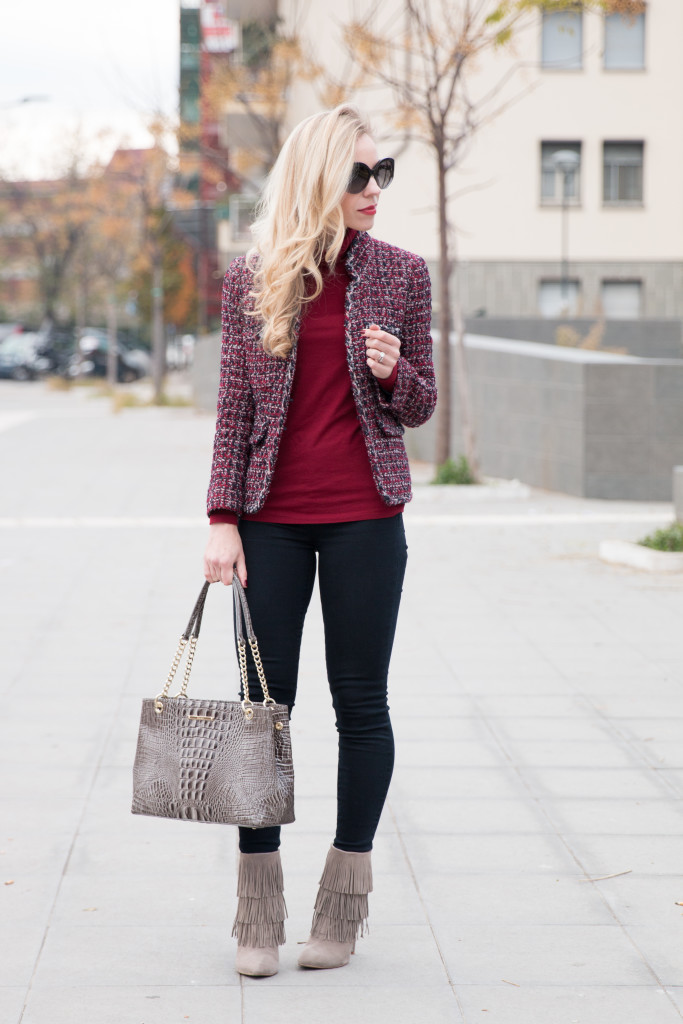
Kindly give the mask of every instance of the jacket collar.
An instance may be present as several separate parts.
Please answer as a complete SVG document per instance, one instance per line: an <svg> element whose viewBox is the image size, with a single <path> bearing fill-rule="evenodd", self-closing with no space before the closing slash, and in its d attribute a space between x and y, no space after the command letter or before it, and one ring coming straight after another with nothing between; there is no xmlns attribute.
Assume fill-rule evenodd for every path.
<svg viewBox="0 0 683 1024"><path fill-rule="evenodd" d="M360 276L365 268L371 255L373 238L365 232L359 232L352 241L346 253L346 271L352 278L356 278Z"/></svg>

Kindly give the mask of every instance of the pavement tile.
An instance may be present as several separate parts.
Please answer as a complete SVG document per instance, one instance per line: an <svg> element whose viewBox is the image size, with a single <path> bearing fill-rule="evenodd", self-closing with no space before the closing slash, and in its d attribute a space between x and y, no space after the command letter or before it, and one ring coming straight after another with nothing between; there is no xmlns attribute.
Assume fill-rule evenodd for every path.
<svg viewBox="0 0 683 1024"><path fill-rule="evenodd" d="M663 767L657 770L657 775L663 780L668 783L675 792L683 797L683 769L667 768Z"/></svg>
<svg viewBox="0 0 683 1024"><path fill-rule="evenodd" d="M589 876L594 877L628 869L641 876L680 875L683 861L683 834L659 835L655 833L643 835L583 835L574 833L563 835L564 840L585 866Z"/></svg>
<svg viewBox="0 0 683 1024"><path fill-rule="evenodd" d="M69 872L63 880L50 922L54 927L144 927L153 922L160 929L175 927L197 928L206 926L231 929L235 909L236 873L231 873L227 864L223 872L214 872L210 875L202 871L175 872L165 861L157 873L140 876L126 874L85 874Z"/></svg>
<svg viewBox="0 0 683 1024"><path fill-rule="evenodd" d="M574 695L575 689L571 683L550 667L546 671L535 673L526 673L521 677L502 671L488 675L483 675L478 672L468 672L461 678L460 689L474 699L481 697L491 698L497 696L515 695L560 697L566 695Z"/></svg>
<svg viewBox="0 0 683 1024"><path fill-rule="evenodd" d="M41 950L44 933L44 921L38 919L17 923L8 918L0 919L0 987L5 986L11 987L28 985Z"/></svg>
<svg viewBox="0 0 683 1024"><path fill-rule="evenodd" d="M19 828L13 836L0 831L0 872L4 878L31 878L35 876L60 877L68 857L72 842L72 836L64 830L52 836L47 830L29 832ZM12 828L11 823L6 823L7 832Z"/></svg>
<svg viewBox="0 0 683 1024"><path fill-rule="evenodd" d="M665 794L663 787L655 772L649 769L625 768L612 769L599 767L594 769L578 767L555 768L543 767L523 767L519 769L521 777L534 795L542 799L553 798L635 799L652 800L661 799Z"/></svg>
<svg viewBox="0 0 683 1024"><path fill-rule="evenodd" d="M527 801L516 799L503 800L474 798L468 799L431 798L426 796L423 800L404 799L392 807L401 833L420 833L429 832L437 834L476 833L495 833L502 836L511 833L537 833L550 831L550 827L541 814Z"/></svg>
<svg viewBox="0 0 683 1024"><path fill-rule="evenodd" d="M616 925L562 925L436 926L435 933L454 984L497 985L503 980L523 986L548 985L576 986L585 985L651 985L654 981L653 975L621 928Z"/></svg>
<svg viewBox="0 0 683 1024"><path fill-rule="evenodd" d="M319 985L307 984L308 978L301 971L297 973L298 986L289 987L251 984L245 986L244 995L245 1020L257 1022L269 1020L281 1024L301 1024L303 1006L305 1017L312 1024L315 1019L329 1024L346 1024L350 1021L362 1021L368 1024L389 1021L393 1024L416 1024L423 1021L427 1024L465 1024L457 1000L451 988L445 984L426 986L421 984L409 989L358 984L352 988L345 986L324 988ZM319 972L334 975L340 972Z"/></svg>
<svg viewBox="0 0 683 1024"><path fill-rule="evenodd" d="M620 718L617 725L620 732L631 739L639 741L648 747L651 742L659 744L666 744L673 743L675 750L680 750L681 721L675 717L660 719L652 717L644 719L634 718L630 719Z"/></svg>
<svg viewBox="0 0 683 1024"><path fill-rule="evenodd" d="M669 800L589 799L555 799L543 800L544 808L560 832L565 833L637 835L679 835L683 825L682 811Z"/></svg>
<svg viewBox="0 0 683 1024"><path fill-rule="evenodd" d="M431 922L437 928L450 926L468 928L516 925L606 925L615 923L613 916L598 892L575 876L537 875L487 875L419 875L419 887Z"/></svg>
<svg viewBox="0 0 683 1024"><path fill-rule="evenodd" d="M466 740L447 735L443 739L419 740L398 741L398 759L401 766L410 766L412 770L469 767L483 768L500 766L505 763L505 759L491 735L487 739L477 740Z"/></svg>
<svg viewBox="0 0 683 1024"><path fill-rule="evenodd" d="M27 1010L20 1024L121 1024L125 1022L151 1024L215 1024L228 1024L240 1020L242 995L239 987L231 984L192 986L170 985L165 987L150 983L137 986L56 987L35 989L29 994Z"/></svg>
<svg viewBox="0 0 683 1024"><path fill-rule="evenodd" d="M506 834L502 842L499 833L485 834L484 833L451 835L419 833L405 834L402 838L415 873L418 878L424 874L461 875L539 874L566 875L581 874L579 867L560 838L552 834Z"/></svg>
<svg viewBox="0 0 683 1024"><path fill-rule="evenodd" d="M670 739L654 739L651 732L646 740L633 740L634 747L646 761L656 767L664 769L683 769L683 754L680 740Z"/></svg>
<svg viewBox="0 0 683 1024"><path fill-rule="evenodd" d="M566 767L571 768L634 768L635 760L633 753L621 746L612 738L599 741L595 740L586 742L553 738L533 740L516 739L505 744L507 752L515 764L531 767L550 768Z"/></svg>
<svg viewBox="0 0 683 1024"><path fill-rule="evenodd" d="M571 717L584 718L586 713L584 699L577 694L547 695L521 692L518 687L516 693L492 694L481 695L477 698L476 705L480 714L494 719L510 717L518 717L527 718L531 717L544 718Z"/></svg>
<svg viewBox="0 0 683 1024"><path fill-rule="evenodd" d="M653 907L651 923L647 925L627 925L626 930L650 965L661 983L665 986L683 986L683 961L681 957L681 921L669 916L666 910L659 918L658 908ZM666 915L666 924L662 919Z"/></svg>
<svg viewBox="0 0 683 1024"><path fill-rule="evenodd" d="M499 1024L605 1024L610 1021L638 1024L680 1024L680 1015L663 989L636 985L616 986L585 985L581 987L526 985L519 987L503 984L484 986L459 984L456 989L459 1000L464 1008L466 1021L492 1020Z"/></svg>
<svg viewBox="0 0 683 1024"><path fill-rule="evenodd" d="M234 831L223 826L201 823L168 821L131 815L132 824L125 817L117 831L115 820L106 830L86 824L74 843L67 872L79 875L119 874L123 878L152 878L170 867L175 872L197 872L203 877L208 873L221 873L234 862L234 841L230 841L225 833ZM137 821L144 823L136 829ZM168 824L175 827L171 830L167 829Z"/></svg>
<svg viewBox="0 0 683 1024"><path fill-rule="evenodd" d="M117 978L117 987L124 989L151 984L159 986L222 986L239 985L239 978L231 967L232 951L228 927L161 927L151 924L144 927L130 927L55 925L49 929L33 984L36 989L73 988L110 985L113 977Z"/></svg>
<svg viewBox="0 0 683 1024"><path fill-rule="evenodd" d="M281 972L269 980L269 988L295 988L305 986L310 990L330 988L341 990L369 987L386 987L411 992L416 985L436 988L447 985L448 979L431 928L427 925L379 926L371 922L369 935L358 941L355 954L347 967L342 970L307 970L297 967L296 963L300 950L298 942L307 939L309 925L305 926L297 942L295 930L290 926L287 933L291 939L280 951ZM245 990L261 986L261 979L244 978Z"/></svg>
<svg viewBox="0 0 683 1024"><path fill-rule="evenodd" d="M20 835L27 834L28 839L37 849L45 836L52 837L65 835L71 837L83 813L85 805L85 793L78 797L63 797L41 792L28 797L0 797L0 843L4 849L9 839L16 841ZM4 774L0 770L0 777Z"/></svg>
<svg viewBox="0 0 683 1024"><path fill-rule="evenodd" d="M430 800L446 797L490 798L507 799L523 798L527 795L516 773L509 767L499 767L483 766L474 768L469 766L439 767L424 767L424 761L421 767L400 764L395 768L390 791L398 801L418 800L423 796Z"/></svg>
<svg viewBox="0 0 683 1024"><path fill-rule="evenodd" d="M683 922L683 907L676 904L683 903L683 880L679 874L661 877L646 876L641 878L632 873L594 883L621 923L627 926L657 926L663 930L679 928Z"/></svg>
<svg viewBox="0 0 683 1024"><path fill-rule="evenodd" d="M564 717L554 718L544 717L521 718L507 717L490 721L494 731L506 748L510 750L510 743L533 741L542 741L552 749L555 743L563 744L568 742L583 743L587 747L594 741L614 741L609 724L599 719Z"/></svg>
<svg viewBox="0 0 683 1024"><path fill-rule="evenodd" d="M672 1001L678 1008L680 1014L683 1018L683 987L667 986L666 991L667 994Z"/></svg>
<svg viewBox="0 0 683 1024"><path fill-rule="evenodd" d="M19 1024L25 999L26 987L7 987L0 986L0 1020L5 1024Z"/></svg>

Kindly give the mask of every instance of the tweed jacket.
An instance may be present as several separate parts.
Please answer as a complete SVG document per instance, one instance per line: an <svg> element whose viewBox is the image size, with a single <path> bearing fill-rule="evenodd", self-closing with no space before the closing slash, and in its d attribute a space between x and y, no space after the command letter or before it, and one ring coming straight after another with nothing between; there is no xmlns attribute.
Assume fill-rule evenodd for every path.
<svg viewBox="0 0 683 1024"><path fill-rule="evenodd" d="M421 258L362 233L356 235L346 254L346 269L350 279L345 302L345 345L352 392L375 483L384 502L389 506L405 503L412 497L408 460L402 436L405 428L419 426L431 416L437 399L430 338L431 290L427 266ZM298 324L294 327L294 345L286 359L267 354L260 341L260 328L257 318L245 315L254 305L249 295L253 276L242 256L231 263L224 280L222 306L222 349L216 428L208 500L208 512L223 510L239 514L259 512L268 494L285 425L296 363ZM396 381L392 393L383 390L367 365L364 329L374 322L402 341Z"/></svg>

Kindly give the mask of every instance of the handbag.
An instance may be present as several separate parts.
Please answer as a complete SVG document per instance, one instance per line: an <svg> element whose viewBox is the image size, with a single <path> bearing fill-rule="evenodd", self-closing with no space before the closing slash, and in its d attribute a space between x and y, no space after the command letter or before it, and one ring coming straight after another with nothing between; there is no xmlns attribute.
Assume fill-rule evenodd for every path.
<svg viewBox="0 0 683 1024"><path fill-rule="evenodd" d="M288 706L276 703L270 696L244 590L235 573L232 586L237 653L244 698L240 701L202 700L188 696L187 692L209 584L205 582L179 644L162 693L143 701L133 773L132 813L187 820L234 824L254 829L294 822L294 780ZM264 700L251 701L247 673L247 641L255 664ZM182 687L173 697L168 694L185 651L187 656Z"/></svg>

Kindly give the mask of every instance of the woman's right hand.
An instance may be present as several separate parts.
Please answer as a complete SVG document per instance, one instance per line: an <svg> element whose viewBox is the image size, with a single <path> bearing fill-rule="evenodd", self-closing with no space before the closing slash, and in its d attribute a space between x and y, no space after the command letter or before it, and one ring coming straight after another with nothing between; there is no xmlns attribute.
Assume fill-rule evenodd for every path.
<svg viewBox="0 0 683 1024"><path fill-rule="evenodd" d="M233 566L243 587L247 587L247 571L241 538L237 526L229 523L214 523L209 526L209 539L204 556L204 576L210 582L221 582L227 586L232 584Z"/></svg>

